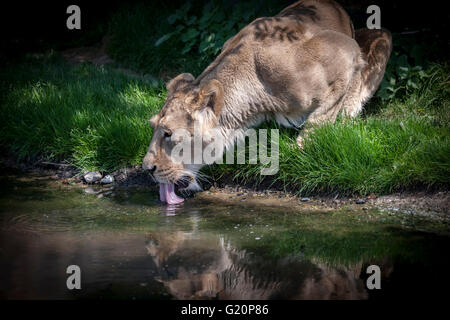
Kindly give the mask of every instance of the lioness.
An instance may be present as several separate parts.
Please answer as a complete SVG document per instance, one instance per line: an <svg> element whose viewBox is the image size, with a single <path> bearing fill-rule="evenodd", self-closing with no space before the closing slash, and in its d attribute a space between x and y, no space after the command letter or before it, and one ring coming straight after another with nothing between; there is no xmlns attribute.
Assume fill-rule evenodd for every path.
<svg viewBox="0 0 450 320"><path fill-rule="evenodd" d="M148 151L143 161L143 168L149 170L160 184L160 199L169 203L178 203L182 201L174 192L174 185L192 190L200 189L197 179L200 168L205 165L179 162L171 159L171 152L177 142L170 136L178 129L185 129L194 137L200 134L204 140L212 130L221 132L225 147L233 146L236 136L228 136L229 129L243 131L268 119L273 119L283 126L299 128L305 121L318 124L328 121L334 121L339 112L354 118L360 111L364 103L374 94L382 79L392 46L391 37L389 31L361 29L355 32L350 18L341 6L332 0L302 0L291 5L273 17L258 18L225 43L219 56L196 79L192 74L182 73L167 83L168 97L161 111L150 119L154 132ZM301 148L303 139L300 135L297 140Z"/></svg>

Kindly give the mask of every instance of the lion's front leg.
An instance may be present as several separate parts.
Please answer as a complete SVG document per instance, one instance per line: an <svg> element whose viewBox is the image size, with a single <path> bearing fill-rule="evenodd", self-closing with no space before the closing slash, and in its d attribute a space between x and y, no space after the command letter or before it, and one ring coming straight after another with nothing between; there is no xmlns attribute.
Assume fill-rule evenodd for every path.
<svg viewBox="0 0 450 320"><path fill-rule="evenodd" d="M312 113L308 119L306 127L301 131L297 137L296 141L298 146L303 150L304 148L304 142L308 135L313 133L315 127L319 127L325 123L334 123L338 115L341 110L343 105L344 97L342 96L337 100L333 106L325 110L321 108Z"/></svg>

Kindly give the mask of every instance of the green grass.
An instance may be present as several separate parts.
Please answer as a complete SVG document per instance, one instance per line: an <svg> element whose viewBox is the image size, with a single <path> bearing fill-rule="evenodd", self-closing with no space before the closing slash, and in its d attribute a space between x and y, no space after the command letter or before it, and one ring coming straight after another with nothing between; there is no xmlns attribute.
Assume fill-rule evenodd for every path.
<svg viewBox="0 0 450 320"><path fill-rule="evenodd" d="M39 57L31 57L25 62L17 66L5 68L1 71L2 95L0 127L0 144L16 155L19 160L41 158L59 160L64 160L80 168L89 169L111 170L122 166L139 164L146 151L152 132L148 122L149 117L159 109L164 100L164 92L154 88L144 80L127 75L119 71L87 65L71 66L54 55Z"/></svg>

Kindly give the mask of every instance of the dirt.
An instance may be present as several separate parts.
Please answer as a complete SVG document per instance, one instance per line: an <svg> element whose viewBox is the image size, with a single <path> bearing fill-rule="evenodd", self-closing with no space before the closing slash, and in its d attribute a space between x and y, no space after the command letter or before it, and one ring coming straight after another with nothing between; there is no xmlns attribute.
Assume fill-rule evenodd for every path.
<svg viewBox="0 0 450 320"><path fill-rule="evenodd" d="M115 65L115 61L107 54L106 49L108 45L109 41L109 36L105 36L100 43L96 44L92 46L82 47L77 47L68 49L61 51L61 55L70 63L76 65L84 63L90 63L94 65L99 67L108 64L114 65L114 69L115 69L124 73L127 75L137 77L143 77L144 75L138 73L133 70L126 68L119 67Z"/></svg>
<svg viewBox="0 0 450 320"><path fill-rule="evenodd" d="M378 196L373 194L365 197L341 197L321 196L299 197L295 194L272 190L263 192L235 187L218 188L212 187L210 189L196 194L196 197L212 199L228 202L244 201L248 203L271 206L297 207L300 206L305 209L332 210L343 208L368 210L376 208L395 213L395 212L426 217L434 217L447 220L450 220L450 192L446 191L424 192L426 191L414 192L404 192Z"/></svg>

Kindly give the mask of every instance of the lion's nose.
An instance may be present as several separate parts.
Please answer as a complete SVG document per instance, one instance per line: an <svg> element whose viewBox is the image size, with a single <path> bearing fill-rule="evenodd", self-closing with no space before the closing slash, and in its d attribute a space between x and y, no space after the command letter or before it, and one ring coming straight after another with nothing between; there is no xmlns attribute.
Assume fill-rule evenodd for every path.
<svg viewBox="0 0 450 320"><path fill-rule="evenodd" d="M157 167L150 162L149 161L145 161L145 158L142 165L142 169L147 170L152 174L156 171Z"/></svg>

